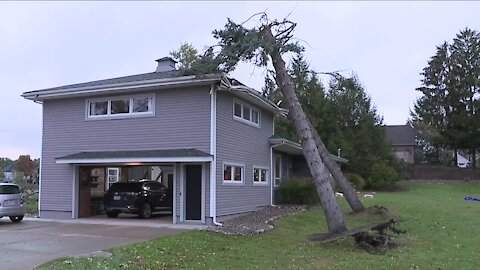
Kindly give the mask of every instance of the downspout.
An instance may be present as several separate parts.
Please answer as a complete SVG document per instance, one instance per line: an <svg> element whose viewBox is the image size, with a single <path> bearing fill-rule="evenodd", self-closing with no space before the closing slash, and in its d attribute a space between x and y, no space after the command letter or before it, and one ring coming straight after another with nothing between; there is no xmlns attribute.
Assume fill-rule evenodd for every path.
<svg viewBox="0 0 480 270"><path fill-rule="evenodd" d="M210 153L213 157L210 166L210 216L212 219L212 223L217 226L222 226L222 223L217 222L216 217L216 92L213 83L210 90L211 102L211 110L210 145Z"/></svg>
<svg viewBox="0 0 480 270"><path fill-rule="evenodd" d="M273 146L270 146L270 164L271 162L270 166L271 170L270 177L271 196L271 206L276 206L273 201L274 186L274 182L275 180L273 174L274 176L273 158L274 157Z"/></svg>
<svg viewBox="0 0 480 270"><path fill-rule="evenodd" d="M271 200L271 206L276 206L273 201L274 200L273 196L274 190L274 180L275 182L274 173L273 160L274 158L273 145L270 145L270 178ZM275 116L273 117L272 128L272 135L276 134L275 133Z"/></svg>

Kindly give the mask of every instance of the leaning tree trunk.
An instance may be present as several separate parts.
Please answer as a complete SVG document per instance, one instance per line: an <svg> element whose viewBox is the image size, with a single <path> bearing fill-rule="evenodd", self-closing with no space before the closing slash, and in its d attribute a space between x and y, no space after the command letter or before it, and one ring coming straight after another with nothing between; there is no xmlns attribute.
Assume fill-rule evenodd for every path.
<svg viewBox="0 0 480 270"><path fill-rule="evenodd" d="M307 118L300 104L290 77L286 69L285 63L278 48L272 48L269 52L276 74L276 81L287 103L296 132L301 141L303 152L316 186L317 191L319 195L321 204L325 214L327 222L328 230L330 234L337 234L347 230L345 224L343 215L334 195L330 181L328 179L328 172L325 167L315 143L314 134ZM266 27L263 32L264 37L272 46L276 46L276 41L269 27Z"/></svg>
<svg viewBox="0 0 480 270"><path fill-rule="evenodd" d="M317 132L315 128L311 124L309 120L310 128L314 134L315 143L323 162L332 175L338 185L343 192L347 201L354 212L359 212L364 210L365 208L357 196L355 190L354 190L336 162L330 157L330 154L327 149Z"/></svg>

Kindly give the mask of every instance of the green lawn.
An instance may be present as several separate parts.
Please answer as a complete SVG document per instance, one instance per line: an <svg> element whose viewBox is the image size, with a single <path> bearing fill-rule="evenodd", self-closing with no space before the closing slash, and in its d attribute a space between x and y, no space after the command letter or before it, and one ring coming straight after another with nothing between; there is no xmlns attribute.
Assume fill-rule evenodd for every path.
<svg viewBox="0 0 480 270"><path fill-rule="evenodd" d="M354 241L350 238L327 244L312 243L306 239L309 235L326 231L323 213L319 207L314 207L305 213L280 219L276 223L276 228L271 232L249 237L228 236L202 231L193 231L174 236L161 238L146 242L125 247L112 249L113 257L109 259L100 258L92 259L62 259L50 264L45 265L39 269L478 269L480 262L477 258L480 254L480 202L463 200L466 195L480 196L480 185L409 184L407 192L385 193L377 193L374 199L362 199L367 206L378 204L385 205L399 214L404 221L399 227L407 230L407 234L402 236L396 241L400 246L382 255L372 255L356 248ZM378 219L354 217L347 215L347 221L349 228L372 222L378 222ZM346 202L340 197L342 207L346 210Z"/></svg>

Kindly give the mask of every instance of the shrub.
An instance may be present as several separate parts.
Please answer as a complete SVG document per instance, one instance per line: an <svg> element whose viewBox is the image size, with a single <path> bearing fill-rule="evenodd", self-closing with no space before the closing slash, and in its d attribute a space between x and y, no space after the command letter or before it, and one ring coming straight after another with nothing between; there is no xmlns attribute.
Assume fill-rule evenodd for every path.
<svg viewBox="0 0 480 270"><path fill-rule="evenodd" d="M345 176L354 187L358 190L363 190L365 186L365 181L363 177L357 174L353 173L347 173Z"/></svg>
<svg viewBox="0 0 480 270"><path fill-rule="evenodd" d="M371 171L369 176L367 184L370 189L379 190L391 190L395 188L395 184L399 177L397 173L394 168L385 164L381 163L376 163L371 167Z"/></svg>
<svg viewBox="0 0 480 270"><path fill-rule="evenodd" d="M283 204L305 204L309 205L318 203L319 199L317 191L315 185L311 179L297 178L282 182L277 189L277 193L278 203Z"/></svg>

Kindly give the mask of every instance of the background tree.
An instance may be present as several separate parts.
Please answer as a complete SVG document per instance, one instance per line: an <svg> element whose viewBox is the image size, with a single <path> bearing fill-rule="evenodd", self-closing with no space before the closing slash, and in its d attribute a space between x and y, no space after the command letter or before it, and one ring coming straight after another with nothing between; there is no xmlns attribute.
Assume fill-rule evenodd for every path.
<svg viewBox="0 0 480 270"><path fill-rule="evenodd" d="M355 173L359 174L367 179L370 174L372 164L379 163L383 163L392 159L391 151L386 139L385 131L383 127L383 119L377 112L365 90L359 81L358 76L354 75L351 78L345 78L333 79L330 83L327 97L335 111L334 117L337 129L331 134L330 145L331 152L341 148L344 156L349 159L348 170Z"/></svg>
<svg viewBox="0 0 480 270"><path fill-rule="evenodd" d="M31 177L33 172L34 166L34 164L30 157L30 155L20 155L17 161L17 171L22 172L24 176L29 177Z"/></svg>
<svg viewBox="0 0 480 270"><path fill-rule="evenodd" d="M179 69L184 70L191 69L195 63L198 59L198 52L196 48L191 44L187 43L182 43L178 50L174 50L170 52L170 55L178 62L177 64Z"/></svg>
<svg viewBox="0 0 480 270"><path fill-rule="evenodd" d="M178 69L185 75L189 75L204 76L207 74L223 73L222 72L228 73L229 71L222 69L221 64L221 60L217 57L212 48L208 48L203 54L199 54L197 49L192 45L188 43L183 43L178 50L171 51L170 54L178 63Z"/></svg>
<svg viewBox="0 0 480 270"><path fill-rule="evenodd" d="M4 168L10 165L15 164L15 161L12 160L8 158L0 158L0 168Z"/></svg>
<svg viewBox="0 0 480 270"><path fill-rule="evenodd" d="M466 28L458 34L451 45L446 42L437 47L436 53L428 62L422 73L422 86L416 89L423 94L415 103L412 115L412 122L417 123L421 122L424 127L429 127L432 133L437 135L433 137L430 143L436 147L445 147L451 149L456 154L459 149L470 150L472 166L476 168L476 152L480 144L480 119L478 113L480 106L479 102L480 86L480 35L475 31Z"/></svg>
<svg viewBox="0 0 480 270"><path fill-rule="evenodd" d="M303 56L299 55L293 58L289 73L292 78L299 100L307 116L331 153L341 152L349 161L346 171L359 174L366 180L369 176L372 164L388 161L393 159L390 149L385 137L382 118L377 112L365 90L355 74L348 78L337 75L330 82L327 89L322 83L317 73L311 70ZM284 118L277 118L275 124L275 134L293 140L298 140L291 120ZM281 95L273 81L273 77L269 75L264 88L264 94L276 103L284 104Z"/></svg>
<svg viewBox="0 0 480 270"><path fill-rule="evenodd" d="M456 90L451 94L455 94L450 101L452 103L453 128L454 131L452 135L456 140L459 147L470 150L471 159L471 166L476 168L476 151L480 144L480 43L480 34L476 31L466 28L457 35L450 47L454 89Z"/></svg>

